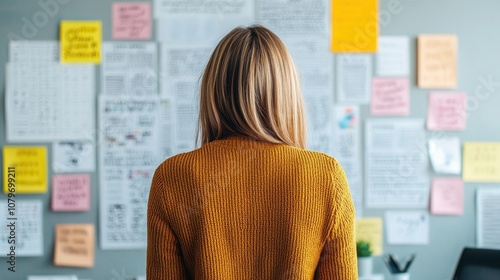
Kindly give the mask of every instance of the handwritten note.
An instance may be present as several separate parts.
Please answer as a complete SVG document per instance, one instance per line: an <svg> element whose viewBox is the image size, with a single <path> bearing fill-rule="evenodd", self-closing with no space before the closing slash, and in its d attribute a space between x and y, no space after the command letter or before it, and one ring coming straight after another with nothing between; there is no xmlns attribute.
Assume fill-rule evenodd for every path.
<svg viewBox="0 0 500 280"><path fill-rule="evenodd" d="M467 182L475 181L478 182L500 182L500 142L470 142L464 143L463 152L463 180Z"/></svg>
<svg viewBox="0 0 500 280"><path fill-rule="evenodd" d="M466 93L455 93L431 92L429 96L428 112L427 117L427 130L450 130L454 131L465 130L466 126L466 119L467 97Z"/></svg>
<svg viewBox="0 0 500 280"><path fill-rule="evenodd" d="M429 214L425 211L390 211L385 213L385 219L387 234L387 240L388 244L399 245L409 244L420 245L428 244L429 240Z"/></svg>
<svg viewBox="0 0 500 280"><path fill-rule="evenodd" d="M331 50L334 52L377 52L378 25L378 13L377 9L378 5L378 0L338 0L331 1L332 17L332 34Z"/></svg>
<svg viewBox="0 0 500 280"><path fill-rule="evenodd" d="M3 155L4 185L3 189L5 193L9 192L24 193L43 193L47 191L47 150L45 146L4 146L3 151Z"/></svg>
<svg viewBox="0 0 500 280"><path fill-rule="evenodd" d="M62 63L100 63L101 59L101 42L102 38L101 21L62 21L60 28L60 58Z"/></svg>
<svg viewBox="0 0 500 280"><path fill-rule="evenodd" d="M94 261L94 241L95 237L94 226L93 224L61 224L56 225L55 240L54 264L60 266L87 267L93 267Z"/></svg>
<svg viewBox="0 0 500 280"><path fill-rule="evenodd" d="M151 39L151 10L150 3L143 2L145 3L113 3L112 34L113 39Z"/></svg>
<svg viewBox="0 0 500 280"><path fill-rule="evenodd" d="M52 194L52 211L88 211L90 207L90 174L79 174L77 175L54 175L52 178L53 183Z"/></svg>
<svg viewBox="0 0 500 280"><path fill-rule="evenodd" d="M355 228L356 241L362 241L369 242L372 250L373 255L381 255L383 252L383 239L382 218L357 218Z"/></svg>
<svg viewBox="0 0 500 280"><path fill-rule="evenodd" d="M422 88L455 88L457 84L457 37L454 35L420 35L418 38L418 86Z"/></svg>
<svg viewBox="0 0 500 280"><path fill-rule="evenodd" d="M402 116L409 115L410 111L410 97L409 82L408 78L373 78L372 85L371 114L379 116L383 115L390 116Z"/></svg>
<svg viewBox="0 0 500 280"><path fill-rule="evenodd" d="M431 199L431 213L438 215L461 215L463 212L464 189L462 180L459 178L434 178L432 182Z"/></svg>

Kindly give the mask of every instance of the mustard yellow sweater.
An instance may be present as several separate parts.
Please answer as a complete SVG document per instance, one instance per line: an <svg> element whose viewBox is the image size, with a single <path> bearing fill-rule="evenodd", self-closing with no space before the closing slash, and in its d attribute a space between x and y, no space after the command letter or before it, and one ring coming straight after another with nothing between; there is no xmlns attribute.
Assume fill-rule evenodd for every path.
<svg viewBox="0 0 500 280"><path fill-rule="evenodd" d="M357 267L354 234L354 208L344 171L337 161L324 154L300 149L285 145L252 140L242 137L232 137L209 143L194 151L169 158L158 167L154 175L150 192L148 210L147 280L168 279L285 279L331 279L346 280L357 279Z"/></svg>

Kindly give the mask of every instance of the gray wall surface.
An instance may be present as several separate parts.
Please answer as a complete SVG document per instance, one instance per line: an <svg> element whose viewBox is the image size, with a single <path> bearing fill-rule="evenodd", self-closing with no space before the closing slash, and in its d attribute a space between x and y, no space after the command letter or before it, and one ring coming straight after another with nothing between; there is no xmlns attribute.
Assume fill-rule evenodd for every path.
<svg viewBox="0 0 500 280"><path fill-rule="evenodd" d="M467 0L380 0L379 7L382 16L380 35L402 35L411 37L411 117L425 118L427 109L427 99L428 91L416 88L416 35L421 34L456 34L458 38L458 90L468 92L469 100L474 99L476 86L481 85L481 78L495 81L492 94L485 98L478 98L468 112L467 129L462 132L448 132L443 135L459 136L462 141L500 141L500 128L498 124L500 117L500 75L498 68L500 64L500 1L492 0L477 1ZM42 199L44 208L44 256L38 257L18 258L16 275L7 271L6 259L0 259L0 279L24 279L31 274L76 274L82 279L113 279L120 280L131 279L135 275L145 275L145 250L101 250L97 239L96 250L95 267L91 269L58 267L53 265L54 226L59 223L93 223L98 225L97 201L98 185L97 173L92 173L92 199L90 212L77 213L57 213L50 211L50 192L38 195L23 195L22 199ZM463 216L431 216L430 225L430 243L424 246L384 246L384 252L405 255L416 252L417 258L411 269L411 280L446 280L451 278L461 251L464 246L474 246L476 242L475 229L475 192L478 186L491 184L465 183L465 207ZM0 87L2 94L0 106L0 144L6 145L5 128L5 65L8 53L8 34L12 32L22 37L23 17L31 19L36 12L41 10L37 0L0 0ZM40 27L30 40L58 40L59 21L66 19L79 20L102 20L103 40L111 40L111 0L59 0L68 3L59 5L59 12L44 26ZM391 279L380 257L375 259L375 271L386 274L386 279ZM364 216L383 216L385 210L364 209ZM400 13L391 13L389 7L391 2L400 4ZM369 106L362 106L364 120L369 114ZM34 143L32 144L47 144L50 163L51 147L48 143ZM100 81L96 79L96 93ZM52 175L49 163L49 179ZM429 170L431 178L436 175ZM5 195L1 195L0 199L6 199ZM429 137L434 134L429 132Z"/></svg>

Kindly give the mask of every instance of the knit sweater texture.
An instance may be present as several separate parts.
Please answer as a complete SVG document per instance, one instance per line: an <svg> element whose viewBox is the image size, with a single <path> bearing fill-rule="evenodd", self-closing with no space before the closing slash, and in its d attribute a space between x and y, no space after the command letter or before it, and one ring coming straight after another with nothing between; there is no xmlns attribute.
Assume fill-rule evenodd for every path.
<svg viewBox="0 0 500 280"><path fill-rule="evenodd" d="M284 145L252 140L245 137L236 136L210 142L191 152L180 154L165 160L157 169L153 177L148 204L148 231L146 272L148 280L169 279L294 279L316 279L349 280L357 279L357 266L354 233L354 209L352 199L344 171L338 162L328 155Z"/></svg>

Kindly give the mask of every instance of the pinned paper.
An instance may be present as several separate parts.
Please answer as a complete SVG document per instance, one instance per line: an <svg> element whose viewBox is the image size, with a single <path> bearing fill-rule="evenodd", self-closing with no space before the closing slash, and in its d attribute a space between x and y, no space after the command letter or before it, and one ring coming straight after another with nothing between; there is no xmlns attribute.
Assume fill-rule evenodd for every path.
<svg viewBox="0 0 500 280"><path fill-rule="evenodd" d="M53 171L59 173L82 172L91 172L95 171L95 163L96 159L95 152L95 144L91 141L63 141L59 142L55 142L52 147L52 163Z"/></svg>
<svg viewBox="0 0 500 280"><path fill-rule="evenodd" d="M47 150L45 146L4 146L3 151L3 158L4 192L27 193L43 193L47 191Z"/></svg>
<svg viewBox="0 0 500 280"><path fill-rule="evenodd" d="M460 178L434 178L432 182L431 199L431 213L438 215L460 215L463 213L464 201L464 192L463 183Z"/></svg>
<svg viewBox="0 0 500 280"><path fill-rule="evenodd" d="M381 115L390 116L405 116L410 114L410 97L409 82L408 78L373 78L372 85L371 112L372 115L381 116Z"/></svg>
<svg viewBox="0 0 500 280"><path fill-rule="evenodd" d="M385 213L385 220L387 235L387 240L388 244L401 245L411 244L418 245L424 245L429 243L429 216L427 212L423 211L390 211Z"/></svg>
<svg viewBox="0 0 500 280"><path fill-rule="evenodd" d="M80 174L78 175L55 175L52 177L53 181L52 198L52 211L88 211L90 208L90 175L86 174Z"/></svg>
<svg viewBox="0 0 500 280"><path fill-rule="evenodd" d="M331 48L333 52L377 52L378 24L378 0L337 0L331 1L332 11L332 37Z"/></svg>
<svg viewBox="0 0 500 280"><path fill-rule="evenodd" d="M54 264L60 266L87 267L93 267L94 263L94 240L95 233L93 224L61 224L56 225L55 240Z"/></svg>
<svg viewBox="0 0 500 280"><path fill-rule="evenodd" d="M427 130L451 130L456 131L461 130L465 130L466 126L466 119L467 95L464 93L455 93L431 92L429 96L429 101L427 119Z"/></svg>
<svg viewBox="0 0 500 280"><path fill-rule="evenodd" d="M376 71L378 76L393 77L404 77L409 76L410 69L409 38L400 36L380 36L378 42L378 50L376 56Z"/></svg>
<svg viewBox="0 0 500 280"><path fill-rule="evenodd" d="M151 10L150 3L142 2L144 3L113 3L113 16L112 39L151 39Z"/></svg>
<svg viewBox="0 0 500 280"><path fill-rule="evenodd" d="M356 230L356 241L364 241L370 243L370 247L372 251L373 255L381 255L383 252L383 240L382 231L383 233L382 224L382 218L357 218L356 221L355 232Z"/></svg>
<svg viewBox="0 0 500 280"><path fill-rule="evenodd" d="M500 142L470 142L468 143L464 143L463 152L463 180L467 182L475 181L478 182L500 182Z"/></svg>
<svg viewBox="0 0 500 280"><path fill-rule="evenodd" d="M60 57L62 63L100 63L101 59L101 42L102 38L101 21L62 21L60 28Z"/></svg>
<svg viewBox="0 0 500 280"><path fill-rule="evenodd" d="M461 172L461 165L462 161L461 158L460 139L457 137L450 138L428 139L429 154L433 168L436 173L453 174L459 175Z"/></svg>
<svg viewBox="0 0 500 280"><path fill-rule="evenodd" d="M418 86L422 88L457 88L457 37L454 35L420 35L418 38Z"/></svg>

